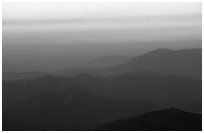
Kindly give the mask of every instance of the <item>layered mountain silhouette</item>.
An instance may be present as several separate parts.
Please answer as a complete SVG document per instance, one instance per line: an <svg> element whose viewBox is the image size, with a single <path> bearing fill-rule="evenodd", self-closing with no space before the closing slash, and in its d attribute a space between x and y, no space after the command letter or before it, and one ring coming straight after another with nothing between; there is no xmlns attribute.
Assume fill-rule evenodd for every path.
<svg viewBox="0 0 204 133"><path fill-rule="evenodd" d="M34 94L20 103L12 107L4 108L3 121L3 130L65 130L87 130L95 128L101 124L114 120L118 119L123 118L144 112L150 111L157 108L156 106L150 103L142 101L133 100L125 98L108 98L103 96L95 95L89 93L85 91L74 89L68 89L70 88L63 89L59 89L53 90L44 90L44 92L38 93L34 92Z"/></svg>
<svg viewBox="0 0 204 133"><path fill-rule="evenodd" d="M111 77L104 77L94 76L87 74L80 74L76 76L72 77L57 77L49 75L40 78L19 80L9 81L3 81L3 92L2 90L4 100L9 104L14 104L19 103L23 101L27 98L35 94L40 94L48 91L55 91L62 88L73 88L81 90L85 90L93 94L101 95L105 96L118 98L121 97L131 98L131 99L147 101L161 104L167 106L174 106L183 107L192 111L201 111L202 106L194 103L200 103L202 96L202 81L198 80L182 77L171 75L161 75L144 71L140 71L142 72L128 73ZM197 106L192 109L192 103Z"/></svg>
<svg viewBox="0 0 204 133"><path fill-rule="evenodd" d="M101 59L96 60L97 67L93 67L94 63L89 65L85 67L76 67L63 69L52 72L50 72L50 74L58 76L73 76L77 75L81 73L87 73L92 75L107 76L114 76L120 74L129 72L142 71L148 71L157 73L162 74L170 74L187 77L201 80L202 76L202 50L200 49L186 49L178 50L162 49L158 49L147 53L128 60L128 57L120 56L111 56L101 57ZM21 73L17 72L10 72L6 71L5 73L3 70L3 79L10 80L8 79L13 79L32 78L39 77L43 75L46 75L48 73L40 72L25 72ZM104 67L98 67L99 64ZM116 66L112 66L111 62ZM88 66L92 66L92 67L88 67ZM118 62L119 64L115 63Z"/></svg>
<svg viewBox="0 0 204 133"><path fill-rule="evenodd" d="M162 49L159 49L152 51L143 55L136 57L125 62L117 66L112 67L100 68L78 67L65 69L57 71L53 74L63 76L71 76L79 74L84 72L95 75L110 76L128 72L143 71L149 71L158 73L163 74L172 74L180 76L188 77L197 79L201 79L202 75L201 76L202 66L202 50L200 49L188 49L178 50Z"/></svg>
<svg viewBox="0 0 204 133"><path fill-rule="evenodd" d="M173 74L192 78L201 79L202 75L202 50L200 49L194 49L176 50L162 49L158 49L156 50L148 53L141 56L139 56L130 60L125 63L113 68L115 70L121 72L144 70L148 70L148 71L160 73L165 74Z"/></svg>
<svg viewBox="0 0 204 133"><path fill-rule="evenodd" d="M116 56L105 56L91 60L86 66L93 67L107 67L114 66L124 63L130 59L130 57L122 56L118 56L114 55Z"/></svg>
<svg viewBox="0 0 204 133"><path fill-rule="evenodd" d="M201 130L201 115L188 112L202 112L202 83L201 79L202 65L202 49L186 49L180 50L158 49L151 52L129 59L124 59L128 61L118 63L117 58L106 57L96 60L96 67L79 67L63 69L53 72L46 72L30 71L26 72L10 71L3 72L3 84L2 88L3 130L14 130L18 131L23 130L47 131L64 130L108 130L112 131L137 130L145 131L152 130L168 130ZM97 63L101 64L104 64L104 67L98 67ZM159 110L170 107L176 107L172 109ZM110 64L112 61L116 66Z"/></svg>
<svg viewBox="0 0 204 133"><path fill-rule="evenodd" d="M201 114L197 113L192 113L184 111L179 109L173 108L169 109L167 109L158 111L154 111L147 113L134 117L119 120L105 124L97 128L96 129L96 130L101 131L202 131L202 118Z"/></svg>

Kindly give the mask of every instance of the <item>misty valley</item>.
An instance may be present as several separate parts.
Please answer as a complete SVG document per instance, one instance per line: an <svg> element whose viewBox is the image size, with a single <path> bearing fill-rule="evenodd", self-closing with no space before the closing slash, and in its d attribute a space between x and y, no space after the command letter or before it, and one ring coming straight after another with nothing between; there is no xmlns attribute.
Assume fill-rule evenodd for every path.
<svg viewBox="0 0 204 133"><path fill-rule="evenodd" d="M37 131L61 131L74 130L81 131L100 130L127 131L142 130L140 131L167 130L202 130L202 121L201 117L202 107L202 83L201 79L202 63L202 49L184 49L178 50L162 49L158 49L133 58L127 59L123 62L114 66L98 67L86 67L82 67L70 68L49 72L27 71L23 71L14 66L10 67L6 64L3 64L3 130L8 131ZM116 58L110 57L109 61ZM101 61L104 63L107 57ZM101 58L96 62L99 64Z"/></svg>

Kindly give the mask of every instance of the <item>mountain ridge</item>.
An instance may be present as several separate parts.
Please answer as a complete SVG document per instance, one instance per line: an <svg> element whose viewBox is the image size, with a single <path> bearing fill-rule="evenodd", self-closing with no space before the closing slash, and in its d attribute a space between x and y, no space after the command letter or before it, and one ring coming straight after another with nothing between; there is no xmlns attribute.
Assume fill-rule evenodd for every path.
<svg viewBox="0 0 204 133"><path fill-rule="evenodd" d="M201 131L202 129L202 115L197 113L192 113L184 111L180 109L174 108L169 108L171 109L167 109L145 113L134 117L130 117L125 119L121 119L116 121L110 122L99 127L94 130L99 131Z"/></svg>

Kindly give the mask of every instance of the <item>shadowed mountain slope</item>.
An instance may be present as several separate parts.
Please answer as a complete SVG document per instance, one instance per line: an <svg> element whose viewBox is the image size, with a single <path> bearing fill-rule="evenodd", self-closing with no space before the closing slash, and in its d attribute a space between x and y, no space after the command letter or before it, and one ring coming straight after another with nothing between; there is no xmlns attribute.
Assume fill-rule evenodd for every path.
<svg viewBox="0 0 204 133"><path fill-rule="evenodd" d="M107 76L114 76L120 74L129 72L142 71L148 71L157 73L162 74L171 74L186 77L197 79L201 80L202 76L202 50L200 49L188 49L178 50L162 49L158 49L156 50L155 50L140 56L138 56L129 60L122 64L110 67L76 67L63 69L52 72L49 72L50 74L58 76L63 76L68 77L77 75L81 73L87 73L92 75ZM3 73L3 79L7 80L14 79L19 79L32 78L39 77L46 74L47 73L41 72L29 72L17 73L11 72L9 73ZM103 64L105 63L100 63Z"/></svg>
<svg viewBox="0 0 204 133"><path fill-rule="evenodd" d="M105 124L97 128L96 129L96 130L101 131L202 131L202 115L197 113L191 113L174 108L170 108L172 109L168 109L146 113L135 117L124 119L119 120Z"/></svg>
<svg viewBox="0 0 204 133"><path fill-rule="evenodd" d="M167 105L171 105L183 107L189 109L191 103L196 103L202 100L202 81L198 80L182 77L171 75L161 75L144 71L140 71L142 72L128 73L112 77L102 77L94 76L87 74L80 74L74 77L57 77L49 75L40 78L19 80L11 81L3 81L3 92L2 90L4 100L10 104L20 102L26 99L26 98L35 94L42 93L49 91L54 91L59 89L68 88L75 88L81 90L85 90L90 92L93 94L101 95L111 97L124 97L138 100L142 100ZM198 106L196 110L199 111L203 107L199 104L194 104ZM179 106L184 105L186 106Z"/></svg>
<svg viewBox="0 0 204 133"><path fill-rule="evenodd" d="M158 49L153 51L152 51L143 55L135 57L136 58L131 59L124 63L113 67L99 68L79 67L64 69L54 72L53 74L61 76L71 76L76 75L83 72L88 73L93 75L110 76L117 75L122 73L140 71L149 71L158 73L163 74L172 74L191 78L200 79L202 78L202 50L200 49L188 49L178 50L162 49Z"/></svg>
<svg viewBox="0 0 204 133"><path fill-rule="evenodd" d="M156 50L148 53L134 58L130 60L125 63L111 69L121 72L145 70L164 74L173 74L192 78L201 79L202 75L202 50L200 49L190 49L176 50L162 49L158 49Z"/></svg>
<svg viewBox="0 0 204 133"><path fill-rule="evenodd" d="M133 100L125 98L108 98L103 96L93 95L85 91L80 90L76 89L60 89L56 90L45 91L37 95L36 93L31 96L25 100L15 106L11 107L4 108L3 121L3 130L38 130L47 130L45 131L54 130L86 130L95 128L101 124L110 121L118 119L123 118L144 112L150 111L157 108L156 106L150 103L142 101Z"/></svg>

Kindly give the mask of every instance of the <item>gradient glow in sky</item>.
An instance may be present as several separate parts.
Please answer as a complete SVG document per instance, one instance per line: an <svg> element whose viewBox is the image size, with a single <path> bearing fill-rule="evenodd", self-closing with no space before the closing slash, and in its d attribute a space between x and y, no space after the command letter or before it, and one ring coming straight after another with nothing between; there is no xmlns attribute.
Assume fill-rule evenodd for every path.
<svg viewBox="0 0 204 133"><path fill-rule="evenodd" d="M202 12L201 3L178 3L168 2L162 3L158 2L150 3L151 2L141 3L136 2L130 3L96 3L41 3L32 3L3 3L3 60L8 63L15 64L22 66L26 66L35 70L43 70L74 66L78 65L86 59L110 55L135 56L144 53L153 49L162 48L180 49L181 48L201 48L202 32Z"/></svg>
<svg viewBox="0 0 204 133"><path fill-rule="evenodd" d="M66 31L80 31L111 30L137 29L146 28L161 28L188 27L194 27L201 26L201 3L3 3L3 24L5 33L26 32L35 32Z"/></svg>
<svg viewBox="0 0 204 133"><path fill-rule="evenodd" d="M133 16L154 15L181 15L200 14L201 12L201 4L199 3L4 3L3 6L3 19L21 20L28 19L61 19L68 18L70 19L90 17L120 17Z"/></svg>

